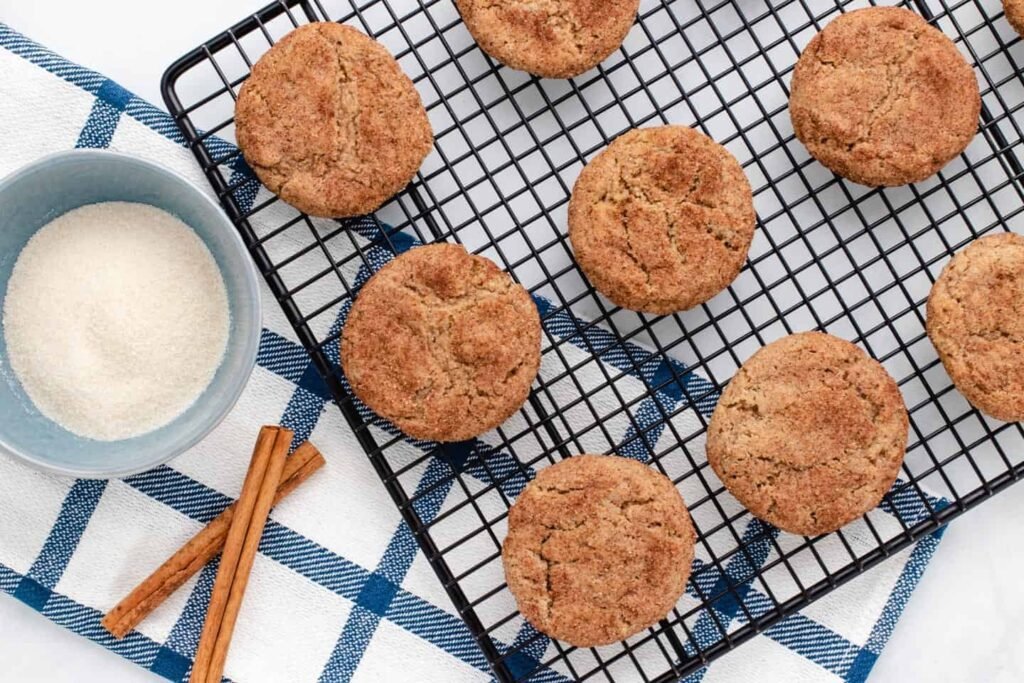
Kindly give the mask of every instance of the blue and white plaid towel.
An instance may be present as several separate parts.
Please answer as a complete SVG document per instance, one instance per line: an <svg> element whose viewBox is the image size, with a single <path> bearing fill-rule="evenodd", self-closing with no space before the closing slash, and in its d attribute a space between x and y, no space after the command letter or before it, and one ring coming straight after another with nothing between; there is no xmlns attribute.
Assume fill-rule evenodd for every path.
<svg viewBox="0 0 1024 683"><path fill-rule="evenodd" d="M114 641L99 625L100 616L132 587L238 494L258 424L281 423L314 442L326 456L329 465L275 510L260 550L225 672L231 679L248 682L386 680L454 681L489 680L488 665L437 582L370 465L276 306L267 307L258 365L236 409L210 437L166 467L118 481L70 480L49 476L0 457L0 591L26 603L47 618L171 680L184 679L197 643L215 569L208 566L123 641ZM0 23L0 176L46 153L74 147L105 147L156 160L207 186L169 116L100 75L68 62ZM782 622L687 680L862 681L878 656L941 536L937 533ZM595 329L584 345L607 349L601 361L620 365L632 349L615 347ZM771 604L754 586L742 590L745 608L756 617ZM441 486L421 513L429 518L444 509L455 493ZM526 636L529 627L518 621L498 634L507 644ZM744 616L737 606L721 605L720 622L736 627ZM846 552L823 543L818 546L825 562ZM419 472L421 489L438 475L430 464ZM564 333L567 320L555 317L549 322L551 334ZM639 403L636 422L650 422L651 406ZM566 680L566 672L543 670L542 680ZM528 654L544 661L546 642ZM372 237L372 226L355 227L362 237ZM653 400L678 401L680 397L664 395ZM637 392L643 391L645 377L637 377ZM408 444L409 458L416 458L416 445ZM694 634L709 632L696 623ZM618 436L627 437L626 420ZM517 664L533 668L534 659ZM713 571L701 574L714 583Z"/></svg>

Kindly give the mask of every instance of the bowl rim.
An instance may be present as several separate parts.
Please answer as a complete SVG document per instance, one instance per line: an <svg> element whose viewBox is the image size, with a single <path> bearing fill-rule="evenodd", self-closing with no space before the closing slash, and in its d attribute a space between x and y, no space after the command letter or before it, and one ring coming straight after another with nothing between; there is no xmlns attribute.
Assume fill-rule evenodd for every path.
<svg viewBox="0 0 1024 683"><path fill-rule="evenodd" d="M250 252L236 228L220 205L195 183L177 171L154 161L122 152L103 149L70 149L47 154L23 165L0 178L0 193L6 192L13 183L45 166L62 163L73 158L92 157L114 162L146 167L185 188L199 201L211 207L229 235L228 240L242 255L244 283L252 297L255 323L239 333L245 336L241 355L245 372L244 379L227 383L231 388L217 410L210 412L197 433L173 447L152 448L156 456L143 465L119 468L81 468L57 465L15 448L0 435L0 452L44 472L58 475L89 479L119 479L151 470L176 458L208 436L229 414L248 385L256 364L262 330L263 310L263 298L260 286L260 277Z"/></svg>

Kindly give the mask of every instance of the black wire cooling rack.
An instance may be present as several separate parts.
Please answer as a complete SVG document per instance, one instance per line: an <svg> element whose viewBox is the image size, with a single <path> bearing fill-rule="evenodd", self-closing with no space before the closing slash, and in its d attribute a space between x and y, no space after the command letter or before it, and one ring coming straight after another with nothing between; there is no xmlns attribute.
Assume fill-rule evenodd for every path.
<svg viewBox="0 0 1024 683"><path fill-rule="evenodd" d="M841 181L817 164L794 138L787 111L788 77L803 45L835 15L868 3L818 0L645 0L624 46L597 69L569 81L539 80L491 62L473 43L450 0L287 0L268 6L189 53L169 68L162 83L165 101L224 206L457 609L501 681L576 679L666 681L682 677L1014 482L1024 470L1024 429L984 418L953 389L924 333L924 303L933 280L950 255L983 233L1006 229L1023 209L1020 110L1024 104L1024 47L1003 17L999 0L904 2L951 36L977 71L984 103L980 132L968 150L933 179L908 187L874 191ZM536 296L546 325L542 369L527 406L501 428L472 444L418 444L420 451L350 398L337 362L339 324L359 284L386 256L409 247L413 242L456 241L499 262ZM755 349L786 333L815 327L860 343L898 379L911 415L911 439L901 479L880 508L838 532L812 539L782 534L754 520L728 495L707 465L702 446L707 418L720 389ZM699 530L697 560L687 594L666 620L621 644L587 651L550 643L523 623L504 584L499 555L508 507L534 469L579 452L614 452L648 460L680 486ZM231 144L234 97L256 59L295 25L327 18L349 23L378 38L394 53L423 96L436 136L436 147L411 185L372 218L339 222L308 218L260 189ZM653 318L612 307L589 287L572 260L564 223L571 185L584 162L627 128L665 122L694 125L728 147L743 164L753 187L760 222L747 265L731 288L697 310Z"/></svg>

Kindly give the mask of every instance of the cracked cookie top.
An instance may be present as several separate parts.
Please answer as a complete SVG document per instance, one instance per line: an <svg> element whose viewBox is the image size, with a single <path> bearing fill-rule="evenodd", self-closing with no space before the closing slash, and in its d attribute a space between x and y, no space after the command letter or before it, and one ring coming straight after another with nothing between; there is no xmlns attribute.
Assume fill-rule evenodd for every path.
<svg viewBox="0 0 1024 683"><path fill-rule="evenodd" d="M874 508L893 484L904 457L908 432L908 415L897 384L881 365L850 342L817 331L786 336L764 347L747 360L723 392L707 429L707 460L726 487L754 515L786 531L808 536L834 531Z"/></svg>
<svg viewBox="0 0 1024 683"><path fill-rule="evenodd" d="M634 21L640 0L455 0L466 27L483 50L497 60L511 67L547 78L567 78L578 75L596 66L621 45Z"/></svg>
<svg viewBox="0 0 1024 683"><path fill-rule="evenodd" d="M977 131L981 100L975 74L950 39L911 10L891 7L873 7L851 11L835 19L811 40L799 58L792 77L789 107L795 134L817 160L837 174L867 186L893 186L922 181L937 172L967 147Z"/></svg>
<svg viewBox="0 0 1024 683"><path fill-rule="evenodd" d="M956 255L946 266L932 288L927 305L927 331L947 371L957 388L971 404L992 416L1005 421L1024 421L1024 237L1013 233L1003 233L980 238Z"/></svg>
<svg viewBox="0 0 1024 683"><path fill-rule="evenodd" d="M260 58L239 93L235 109L236 138L246 161L267 188L303 212L322 217L348 217L372 212L406 186L433 145L433 135L423 104L413 84L384 46L352 27L329 22L306 24L292 31Z"/></svg>
<svg viewBox="0 0 1024 683"><path fill-rule="evenodd" d="M578 455L544 469L525 488L509 512L508 531L502 551L506 580L521 613L536 629L581 648L618 642L656 623L673 608L685 590L694 554L695 535L688 511L677 489L667 477L635 460L616 456Z"/></svg>
<svg viewBox="0 0 1024 683"><path fill-rule="evenodd" d="M744 264L754 232L756 219L750 185L739 163L725 148L691 128L674 125L633 130L621 135L584 167L573 189L569 210L569 234L576 260L594 286L617 305L633 310L661 314L685 310L710 299L734 280Z"/></svg>
<svg viewBox="0 0 1024 683"><path fill-rule="evenodd" d="M524 403L539 369L541 328L537 308L527 291L487 258L469 254L461 245L435 244L411 249L383 267L361 289L345 324L341 344L341 361L352 390L369 407L413 438L450 442L473 438L501 424Z"/></svg>

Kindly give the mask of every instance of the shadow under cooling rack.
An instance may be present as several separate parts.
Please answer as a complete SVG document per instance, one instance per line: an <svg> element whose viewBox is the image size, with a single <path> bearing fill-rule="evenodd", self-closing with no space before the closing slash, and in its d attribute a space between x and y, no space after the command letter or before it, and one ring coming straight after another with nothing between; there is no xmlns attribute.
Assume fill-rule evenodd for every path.
<svg viewBox="0 0 1024 683"><path fill-rule="evenodd" d="M870 3L799 0L642 0L638 21L619 51L591 72L567 81L540 80L496 64L477 49L450 0L282 1L268 6L183 57L164 74L164 99L215 190L451 599L501 681L582 679L666 681L684 676L1017 480L1024 468L1024 429L984 418L955 392L925 335L923 306L934 278L953 252L984 233L1007 229L1023 210L1020 111L1024 103L1024 47L1003 17L999 0L904 2L953 38L979 77L984 107L980 131L971 146L936 177L913 186L875 191L841 181L812 160L793 136L787 110L789 74L804 44L835 15ZM750 353L786 333L821 329L861 344L898 379L911 416L910 446L900 479L879 509L836 533L811 539L782 533L754 519L726 492L706 463L703 434L720 390ZM341 326L359 284L397 252L437 240L457 241L499 263L535 295L545 328L542 369L527 405L503 426L473 442L444 445L409 441L349 396L337 359ZM524 624L505 585L499 556L509 505L538 468L582 452L615 453L649 462L678 484L698 528L697 560L687 593L666 620L619 645L581 650L550 641ZM233 101L252 64L276 40L301 23L329 18L357 26L387 45L420 90L435 132L435 148L410 186L372 217L340 222L306 217L262 189L233 145ZM727 147L741 161L754 189L759 224L747 266L729 289L697 309L663 318L613 308L590 287L573 261L565 230L569 191L584 162L630 127L668 123L694 125Z"/></svg>

